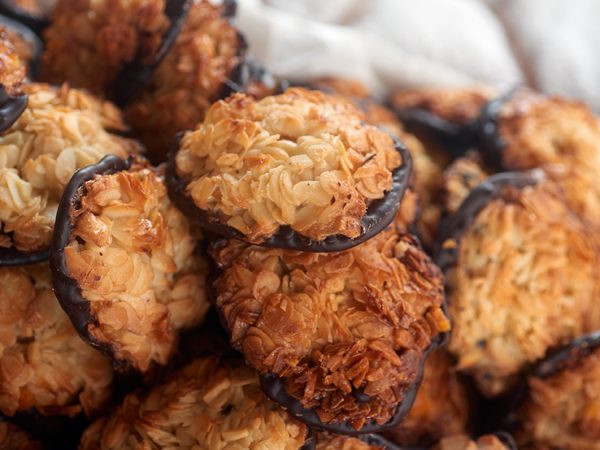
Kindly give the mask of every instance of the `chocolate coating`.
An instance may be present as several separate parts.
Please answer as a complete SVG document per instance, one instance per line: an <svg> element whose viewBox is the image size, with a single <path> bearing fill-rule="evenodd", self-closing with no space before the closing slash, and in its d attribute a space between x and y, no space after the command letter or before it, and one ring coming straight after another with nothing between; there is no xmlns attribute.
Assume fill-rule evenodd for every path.
<svg viewBox="0 0 600 450"><path fill-rule="evenodd" d="M269 398L280 405L289 413L312 428L339 434L355 436L381 432L396 426L409 412L413 404L424 373L424 365L428 354L443 342L444 336L438 335L426 351L415 382L406 393L404 399L398 406L394 415L390 421L382 425L373 422L365 424L360 430L356 430L353 426L345 422L339 423L322 423L316 412L303 406L300 401L290 395L285 391L284 382L281 378L271 373L261 374L260 379L262 389ZM370 398L358 390L353 390L353 394L358 400L362 397L365 401Z"/></svg>
<svg viewBox="0 0 600 450"><path fill-rule="evenodd" d="M392 189L385 194L383 198L372 201L361 221L362 227L362 234L356 239L338 235L328 237L321 241L315 241L297 233L288 226L281 226L277 232L258 245L273 248L280 248L310 252L338 252L352 248L368 240L386 228L395 218L412 174L412 159L406 146L396 139L395 146L402 158L402 165L394 170L392 174ZM178 177L176 171L176 157L181 137L181 133L176 139L174 148L169 155L165 177L170 199L191 221L204 228L225 237L244 240L243 234L230 226L217 222L210 214L196 206L190 196L186 194L187 183Z"/></svg>
<svg viewBox="0 0 600 450"><path fill-rule="evenodd" d="M544 179L543 172L536 170L526 172L506 172L495 174L484 181L471 192L461 205L457 212L445 220L440 228L441 232L439 244L449 239L453 239L458 243L461 237L468 229L474 221L477 215L491 200L501 197L505 188L512 187L519 189L537 184ZM458 245L452 248L436 248L436 264L445 272L456 263L458 255Z"/></svg>
<svg viewBox="0 0 600 450"><path fill-rule="evenodd" d="M513 437L510 433L503 431L498 431L493 433L506 447L507 449L512 450L518 450L517 444L516 443Z"/></svg>
<svg viewBox="0 0 600 450"><path fill-rule="evenodd" d="M45 249L33 252L24 252L20 251L15 248L6 248L2 247L0 250L0 267L11 266L16 266L32 264L47 260L49 257L49 249Z"/></svg>
<svg viewBox="0 0 600 450"><path fill-rule="evenodd" d="M88 331L88 325L94 322L90 309L89 303L82 295L81 289L75 280L69 276L64 250L69 242L73 225L71 212L78 204L81 194L80 189L84 183L92 179L96 175L109 174L129 169L131 160L125 160L113 155L108 155L96 164L84 167L75 173L66 187L58 208L52 243L50 249L50 266L52 277L52 282L56 296L64 310L81 336L94 347L112 357L112 350L108 345L100 343L91 336Z"/></svg>
<svg viewBox="0 0 600 450"><path fill-rule="evenodd" d="M50 23L49 18L40 16L33 15L14 5L14 3L10 0L0 0L0 14L20 23L24 25L39 35Z"/></svg>
<svg viewBox="0 0 600 450"><path fill-rule="evenodd" d="M502 162L501 153L506 144L499 134L499 115L503 105L509 101L517 93L520 88L519 86L515 86L499 97L487 102L482 109L479 117L477 120L478 127L477 134L477 140L478 146L486 163L492 167L498 169L502 169Z"/></svg>
<svg viewBox="0 0 600 450"><path fill-rule="evenodd" d="M150 63L144 63L139 57L125 65L116 77L112 91L112 98L116 104L121 106L127 103L131 98L135 96L143 85L150 77L154 69L165 57L168 52L175 42L184 24L193 2L193 0L167 0L165 6L165 14L171 22L169 28L163 37L162 41L153 58Z"/></svg>
<svg viewBox="0 0 600 450"><path fill-rule="evenodd" d="M4 86L0 85L0 133L11 127L16 122L27 106L28 100L28 96L25 94L12 95L7 92Z"/></svg>
<svg viewBox="0 0 600 450"><path fill-rule="evenodd" d="M584 357L600 346L600 331L588 334L576 339L568 345L554 352L547 357L535 366L532 371L533 376L541 378L546 378L576 363L579 359Z"/></svg>

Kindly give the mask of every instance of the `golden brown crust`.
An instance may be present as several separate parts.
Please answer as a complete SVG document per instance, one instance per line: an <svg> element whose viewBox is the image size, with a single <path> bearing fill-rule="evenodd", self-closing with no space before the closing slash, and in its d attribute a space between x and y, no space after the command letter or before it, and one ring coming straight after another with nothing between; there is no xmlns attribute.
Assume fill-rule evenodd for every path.
<svg viewBox="0 0 600 450"><path fill-rule="evenodd" d="M92 315L97 318L98 324L88 326L88 331L94 340L112 347L116 359L127 361L141 371L147 370L152 362L166 364L176 345L178 332L201 322L208 308L205 288L207 263L194 253L197 238L184 216L169 202L162 176L158 171L135 165L131 170L109 175L98 176L84 184L80 206L73 215L74 226L70 243L64 248L69 276L76 280L82 291L82 296L90 302Z"/></svg>
<svg viewBox="0 0 600 450"><path fill-rule="evenodd" d="M267 399L261 391L256 372L245 367L233 368L211 357L197 360L172 377L171 381L154 387L148 394L134 393L127 396L124 402L113 414L94 423L84 433L80 446L81 450L171 449L175 447L182 450L226 450L265 449L298 450L302 445L307 435L307 428Z"/></svg>
<svg viewBox="0 0 600 450"><path fill-rule="evenodd" d="M545 170L549 177L562 187L567 201L572 210L595 228L600 227L600 185L597 180L600 169L600 122L586 105L580 102L570 101L557 97L547 98L528 91L521 91L503 106L500 113L499 137L506 143L500 154L503 168L510 170L522 170L539 167Z"/></svg>
<svg viewBox="0 0 600 450"><path fill-rule="evenodd" d="M99 412L109 400L113 373L109 360L83 342L60 307L51 289L49 269L44 265L17 268L0 268L0 411L7 416L34 408L44 414L74 415L82 411L89 416Z"/></svg>
<svg viewBox="0 0 600 450"><path fill-rule="evenodd" d="M16 426L7 422L0 422L0 450L42 450L43 446L40 442L34 439L27 433Z"/></svg>
<svg viewBox="0 0 600 450"><path fill-rule="evenodd" d="M528 379L529 392L525 402L518 413L521 431L517 437L520 445L541 448L559 448L567 450L598 450L600 446L600 349L596 349L577 363L544 379L533 376Z"/></svg>
<svg viewBox="0 0 600 450"><path fill-rule="evenodd" d="M57 84L66 80L75 86L85 88L97 94L106 94L118 73L126 63L139 59L147 63L153 58L169 25L169 21L164 12L165 0L58 0L52 15L51 25L44 31L45 47L42 57L42 80Z"/></svg>
<svg viewBox="0 0 600 450"><path fill-rule="evenodd" d="M412 109L421 109L429 112L436 116L453 123L460 124L465 124L477 118L479 115L481 107L492 97L494 91L486 87L476 87L474 88L422 88L403 90L397 91L391 95L390 99L392 106L397 110Z"/></svg>
<svg viewBox="0 0 600 450"><path fill-rule="evenodd" d="M598 252L596 244L585 227L569 210L550 182L520 189L506 188L502 196L491 201L481 210L458 243L458 263L447 271L448 301L454 328L448 349L457 356L459 369L471 373L483 394L490 397L507 391L517 373L527 365L543 357L548 348L567 342L582 333L596 329L600 326L600 318L595 307L598 272ZM452 249L457 243L449 239L441 246Z"/></svg>
<svg viewBox="0 0 600 450"><path fill-rule="evenodd" d="M391 430L386 432L386 436L401 446L429 445L444 437L467 432L472 408L466 386L459 377L452 363L451 357L443 350L437 350L430 354L425 365L424 377L412 407L407 417Z"/></svg>
<svg viewBox="0 0 600 450"><path fill-rule="evenodd" d="M194 2L179 36L162 63L157 67L140 95L126 110L126 116L143 143L148 147L152 159L164 160L173 145L176 134L181 131L193 129L195 125L202 121L211 103L217 99L225 89L224 82L230 78L234 70L241 62L241 53L245 45L242 38L227 18L221 17L222 8L205 0Z"/></svg>
<svg viewBox="0 0 600 450"><path fill-rule="evenodd" d="M474 442L468 435L456 435L449 437L443 438L433 450L510 450L496 435L485 435L480 437Z"/></svg>
<svg viewBox="0 0 600 450"><path fill-rule="evenodd" d="M64 188L72 175L77 169L96 162L109 153L125 158L130 153L139 151L139 147L132 141L110 134L106 129L125 129L120 113L116 107L107 102L101 101L79 90L71 89L67 85L57 88L42 84L31 84L22 87L29 96L28 106L14 125L0 136L0 222L2 229L0 236L0 246L16 248L23 251L31 251L45 248L50 242L57 207Z"/></svg>
<svg viewBox="0 0 600 450"><path fill-rule="evenodd" d="M242 94L237 94L216 103L211 107L203 123L195 131L184 134L176 160L178 175L188 181L187 191L197 206L243 234L248 241L259 243L276 232L283 225L288 225L295 231L314 240L321 240L337 233L354 239L362 233L361 220L370 201L381 198L392 187L392 170L402 165L401 157L390 136L374 127L363 124L360 112L348 102L315 91L293 88L280 95L256 101Z"/></svg>
<svg viewBox="0 0 600 450"><path fill-rule="evenodd" d="M244 353L247 362L263 373L270 372L284 378L287 391L306 407L315 409L321 421L328 423L347 421L357 429L373 419L380 424L387 422L419 373L425 350L438 333L449 330L449 323L441 308L443 300L441 274L411 237L388 230L349 251L329 254L296 252L250 246L232 240L214 250L215 260L224 270L215 283L216 303L230 330L233 345ZM372 399L360 403L349 393L358 388Z"/></svg>

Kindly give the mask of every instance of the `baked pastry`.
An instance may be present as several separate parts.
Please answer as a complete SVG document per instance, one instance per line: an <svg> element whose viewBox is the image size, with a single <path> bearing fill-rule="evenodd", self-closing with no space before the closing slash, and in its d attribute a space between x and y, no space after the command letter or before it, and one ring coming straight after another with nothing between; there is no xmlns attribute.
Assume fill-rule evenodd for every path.
<svg viewBox="0 0 600 450"><path fill-rule="evenodd" d="M441 216L440 203L440 198L442 183L442 166L432 158L424 144L415 136L407 132L394 113L376 101L362 83L352 80L333 78L322 78L309 81L308 86L328 93L341 96L349 100L363 111L367 123L380 127L406 145L411 155L413 162L413 179L411 184L413 188L413 204L415 209L416 229L419 236L426 247L431 247L434 243L438 224ZM397 219L403 224L406 224L406 216L405 214Z"/></svg>
<svg viewBox="0 0 600 450"><path fill-rule="evenodd" d="M283 94L256 101L244 94L236 94L214 104L196 130L183 135L178 150L171 154L167 176L170 196L176 205L197 223L217 233L261 245L299 249L306 251L340 251L363 242L385 228L394 218L410 177L411 159L405 147L377 128L362 123L362 115L352 104L339 98L300 88L290 88Z"/></svg>
<svg viewBox="0 0 600 450"><path fill-rule="evenodd" d="M15 425L8 422L0 422L0 450L43 450L43 446L41 442L33 438L27 433Z"/></svg>
<svg viewBox="0 0 600 450"><path fill-rule="evenodd" d="M562 187L568 206L585 221L597 229L600 225L600 188L597 181L600 170L600 154L597 150L600 143L600 122L588 107L581 102L571 101L558 97L546 97L528 90L520 89L509 93L489 103L484 110L482 125L483 137L481 150L487 162L498 170L525 170L538 167L543 169L549 177Z"/></svg>
<svg viewBox="0 0 600 450"><path fill-rule="evenodd" d="M446 88L421 88L397 91L390 96L389 103L403 124L407 126L410 131L416 133L419 138L422 134L429 135L441 142L448 151L456 156L460 156L468 149L478 144L480 109L494 96L494 90L489 87L479 87L450 89Z"/></svg>
<svg viewBox="0 0 600 450"><path fill-rule="evenodd" d="M81 412L91 416L102 411L110 399L113 374L110 361L82 341L53 294L47 264L22 267L0 267L0 411L5 417L34 409L45 415L64 415L73 416Z"/></svg>
<svg viewBox="0 0 600 450"><path fill-rule="evenodd" d="M11 127L0 135L0 265L19 264L46 259L54 225L57 207L66 184L77 169L100 160L105 155L112 154L124 157L139 151L138 145L133 141L111 134L108 130L124 130L124 125L120 113L112 104L100 100L80 90L70 89L67 85L57 88L42 84L26 84L21 87L29 99L26 107Z"/></svg>
<svg viewBox="0 0 600 450"><path fill-rule="evenodd" d="M226 450L267 449L298 450L304 443L308 434L306 426L294 419L266 398L261 391L256 373L249 368L227 365L212 356L196 360L171 377L169 381L153 387L147 394L136 392L128 395L121 406L110 415L92 424L84 434L79 448L83 450L170 449Z"/></svg>
<svg viewBox="0 0 600 450"><path fill-rule="evenodd" d="M443 333L449 330L449 322L443 311L442 277L438 269L410 235L399 235L392 230L386 230L359 246L341 253L310 253L251 246L235 239L216 244L212 251L213 258L222 272L213 285L216 305L230 333L233 346L244 354L246 362L260 371L263 388L269 397L280 403L302 421L319 428L341 433L374 432L393 425L407 413L421 379L424 360L429 350L439 344Z"/></svg>
<svg viewBox="0 0 600 450"><path fill-rule="evenodd" d="M148 370L152 363L166 364L175 349L179 331L199 325L208 309L206 287L207 262L196 251L198 235L183 215L169 202L160 169L153 169L141 160L123 160L110 155L96 165L89 166L77 172L68 185L59 207L50 258L54 286L58 299L80 333L90 344L110 355L118 366L131 366L143 372Z"/></svg>
<svg viewBox="0 0 600 450"><path fill-rule="evenodd" d="M468 433L474 413L473 399L463 379L459 377L449 354L444 349L439 349L432 352L425 363L423 380L416 395L414 403L407 416L394 427L384 433L389 439L402 446L412 447L417 446L429 446L434 444L444 437L464 433Z"/></svg>
<svg viewBox="0 0 600 450"><path fill-rule="evenodd" d="M552 354L534 369L528 379L528 387L526 397L516 414L519 427L517 438L519 445L528 448L542 448L571 450L600 449L600 333L595 333L579 338L564 348Z"/></svg>
<svg viewBox="0 0 600 450"><path fill-rule="evenodd" d="M445 272L449 309L453 322L453 330L448 349L458 358L458 369L472 375L480 391L486 396L497 396L508 391L521 370L543 357L549 348L569 341L579 334L600 328L600 308L595 307L598 275L598 250L596 242L585 226L568 208L554 185L545 179L542 171L519 173L503 173L492 176L475 188L443 226L444 234L440 241L437 262Z"/></svg>

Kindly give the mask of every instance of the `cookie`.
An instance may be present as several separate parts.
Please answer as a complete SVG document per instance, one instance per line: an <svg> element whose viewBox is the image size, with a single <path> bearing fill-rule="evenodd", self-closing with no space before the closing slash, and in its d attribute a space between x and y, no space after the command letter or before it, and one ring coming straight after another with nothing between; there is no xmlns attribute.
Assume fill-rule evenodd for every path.
<svg viewBox="0 0 600 450"><path fill-rule="evenodd" d="M315 427L341 433L374 432L392 426L408 412L421 378L424 361L429 350L438 344L450 325L444 313L441 273L411 235L398 235L394 230L386 230L360 246L340 253L310 253L250 246L240 241L231 240L217 244L211 252L221 272L213 286L215 303L230 333L233 346L244 354L246 361L261 373L263 387L268 396L284 406L299 419Z"/></svg>
<svg viewBox="0 0 600 450"><path fill-rule="evenodd" d="M595 307L596 297L598 254L597 244L584 224L569 210L555 185L546 180L542 171L503 173L492 176L471 191L459 208L443 225L444 235L440 241L437 262L445 273L450 316L453 322L453 330L448 349L458 358L458 369L472 375L480 391L487 397L499 396L510 390L522 370L543 357L549 348L569 341L579 334L598 328L600 321L599 308Z"/></svg>
<svg viewBox="0 0 600 450"><path fill-rule="evenodd" d="M386 227L395 217L411 173L411 159L405 147L377 128L362 123L361 113L347 101L321 93L293 87L281 95L267 97L258 101L239 93L213 105L204 121L195 131L184 134L178 149L172 153L167 174L170 195L175 204L197 223L219 234L242 239L250 243L320 252L344 250L365 241Z"/></svg>
<svg viewBox="0 0 600 450"><path fill-rule="evenodd" d="M77 172L67 187L57 213L57 223L50 256L54 287L59 301L83 337L92 345L110 355L120 367L130 366L143 372L148 370L152 363L165 365L175 349L178 333L201 322L208 308L205 285L208 268L203 256L196 253L198 236L184 216L169 202L161 171L150 167L142 160L123 160L110 155L96 165L89 166Z"/></svg>

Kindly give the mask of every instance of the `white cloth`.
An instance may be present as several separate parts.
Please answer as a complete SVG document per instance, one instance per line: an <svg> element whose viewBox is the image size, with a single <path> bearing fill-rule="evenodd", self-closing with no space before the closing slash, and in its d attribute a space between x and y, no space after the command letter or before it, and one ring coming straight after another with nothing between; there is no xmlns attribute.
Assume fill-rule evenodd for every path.
<svg viewBox="0 0 600 450"><path fill-rule="evenodd" d="M250 44L250 51L276 75L297 80L320 76L336 76L358 79L380 94L402 87L429 86L464 86L486 84L503 87L522 82L550 94L557 93L589 102L596 111L600 111L600 89L596 88L600 75L600 30L596 24L600 16L600 0L265 0L239 0L238 21Z"/></svg>

